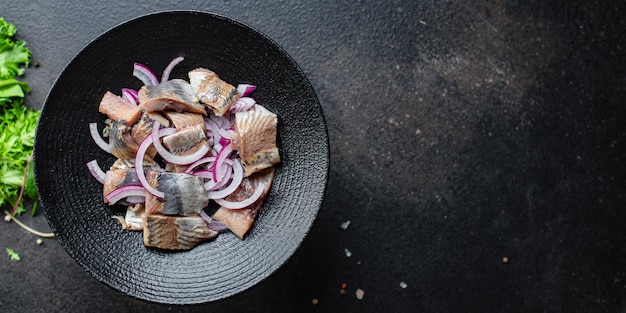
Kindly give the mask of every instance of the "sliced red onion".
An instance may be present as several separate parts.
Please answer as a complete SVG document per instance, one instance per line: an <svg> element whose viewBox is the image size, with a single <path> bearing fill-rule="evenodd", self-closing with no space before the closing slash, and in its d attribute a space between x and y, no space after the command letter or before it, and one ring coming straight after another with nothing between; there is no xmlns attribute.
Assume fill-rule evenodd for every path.
<svg viewBox="0 0 626 313"><path fill-rule="evenodd" d="M216 190L223 187L230 180L233 170L232 171L233 161L227 158L223 162L222 166L223 170L223 175L216 180L214 179L215 167L215 162L212 166L211 171L211 175L208 179L208 181L204 184L205 190L210 191Z"/></svg>
<svg viewBox="0 0 626 313"><path fill-rule="evenodd" d="M222 165L224 161L230 154L233 150L231 144L229 143L220 150L215 161L214 168L214 181L219 182L220 182L221 177L223 177L222 169Z"/></svg>
<svg viewBox="0 0 626 313"><path fill-rule="evenodd" d="M159 81L157 77L152 70L145 65L138 63L134 63L133 72L133 76L137 78L143 82L146 86L158 85Z"/></svg>
<svg viewBox="0 0 626 313"><path fill-rule="evenodd" d="M207 227L212 230L219 232L223 231L228 229L227 225L220 221L215 220L208 215L204 210L201 210L200 215L206 222Z"/></svg>
<svg viewBox="0 0 626 313"><path fill-rule="evenodd" d="M215 191L211 191L207 192L208 198L211 199L221 199L226 197L234 192L238 188L241 183L243 179L243 169L239 159L235 159L233 162L233 174L232 179L229 185L221 190Z"/></svg>
<svg viewBox="0 0 626 313"><path fill-rule="evenodd" d="M185 165L190 164L195 162L207 154L211 147L207 144L202 145L197 151L191 154L184 156L175 155L167 150L161 143L159 138L165 136L171 135L177 131L176 128L169 128L159 129L160 125L158 121L153 121L153 129L151 137L153 137L153 143L155 148L160 156L166 161L173 164L180 165Z"/></svg>
<svg viewBox="0 0 626 313"><path fill-rule="evenodd" d="M221 150L221 145L219 145L219 142L221 138L219 127L215 121L207 117L203 120L205 120L205 127L209 130L211 131L211 139L213 147L215 154Z"/></svg>
<svg viewBox="0 0 626 313"><path fill-rule="evenodd" d="M254 193L248 198L242 201L235 202L229 201L222 199L214 199L215 202L224 207L230 209L242 209L247 207L255 203L260 198L263 193L267 183L260 183Z"/></svg>
<svg viewBox="0 0 626 313"><path fill-rule="evenodd" d="M204 180L212 180L213 171L205 170L200 170L192 172L191 173L191 174L200 178Z"/></svg>
<svg viewBox="0 0 626 313"><path fill-rule="evenodd" d="M164 193L156 189L149 184L146 179L144 171L143 162L147 148L148 149L153 142L152 136L145 136L147 137L143 140L138 149L135 156L135 169L138 179L143 187L149 192L155 196L159 198L164 198Z"/></svg>
<svg viewBox="0 0 626 313"><path fill-rule="evenodd" d="M138 96L138 92L135 90L127 88L122 88L122 97L129 101L131 103L137 105L139 104Z"/></svg>
<svg viewBox="0 0 626 313"><path fill-rule="evenodd" d="M110 144L103 139L98 132L97 123L89 123L90 132L91 136L94 141L100 148L108 153L111 153L111 148Z"/></svg>
<svg viewBox="0 0 626 313"><path fill-rule="evenodd" d="M123 199L130 196L145 197L147 193L145 188L140 185L126 185L116 189L107 194L106 197L110 204L114 204Z"/></svg>
<svg viewBox="0 0 626 313"><path fill-rule="evenodd" d="M232 113L237 112L241 112L246 111L252 108L256 103L256 102L253 98L249 97L240 97L236 102L231 108L231 109L228 111Z"/></svg>
<svg viewBox="0 0 626 313"><path fill-rule="evenodd" d="M164 82L169 80L169 75L170 77L171 72L175 66L184 60L184 57L180 56L171 60L169 64L167 65L162 74L161 82Z"/></svg>
<svg viewBox="0 0 626 313"><path fill-rule="evenodd" d="M101 168L98 163L95 159L87 163L87 166L90 172L95 179L99 182L103 184L104 184L105 180L106 174Z"/></svg>
<svg viewBox="0 0 626 313"><path fill-rule="evenodd" d="M237 87L237 91L243 96L247 96L251 94L252 92L256 90L256 86L248 84L239 84Z"/></svg>
<svg viewBox="0 0 626 313"><path fill-rule="evenodd" d="M217 157L212 156L210 157L208 157L202 158L188 166L183 172L190 173L197 167L204 164L214 162L216 158Z"/></svg>
<svg viewBox="0 0 626 313"><path fill-rule="evenodd" d="M225 146L230 144L231 140L227 138L223 137L221 139L220 137L219 143L221 146Z"/></svg>

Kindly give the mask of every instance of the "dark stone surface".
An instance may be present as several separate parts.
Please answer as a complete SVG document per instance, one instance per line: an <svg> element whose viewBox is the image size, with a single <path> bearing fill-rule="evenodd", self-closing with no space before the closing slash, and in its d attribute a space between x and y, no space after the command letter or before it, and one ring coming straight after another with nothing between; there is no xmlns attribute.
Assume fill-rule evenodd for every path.
<svg viewBox="0 0 626 313"><path fill-rule="evenodd" d="M226 15L256 27L278 42L303 67L319 97L327 120L331 145L331 172L325 203L311 232L295 255L270 278L244 293L213 304L181 307L163 306L129 298L99 283L79 267L53 239L38 247L32 237L11 224L0 225L1 248L12 247L23 256L19 264L0 256L0 307L6 312L118 312L217 311L240 312L501 312L620 312L626 309L626 182L626 51L626 4L622 1L531 1L325 1L319 2L267 1L162 1L146 4L83 1L73 5L59 1L31 1L24 5L4 4L1 15L17 25L19 37L27 41L41 67L29 69L24 79L33 87L27 103L38 108L59 72L84 45L104 30L141 14L169 9L199 9ZM42 229L46 227L42 214L25 221ZM338 294L342 282L348 283L347 296ZM358 287L366 292L361 301L354 296ZM349 229L342 230L340 224L350 219ZM343 252L347 247L353 253L349 259Z"/></svg>

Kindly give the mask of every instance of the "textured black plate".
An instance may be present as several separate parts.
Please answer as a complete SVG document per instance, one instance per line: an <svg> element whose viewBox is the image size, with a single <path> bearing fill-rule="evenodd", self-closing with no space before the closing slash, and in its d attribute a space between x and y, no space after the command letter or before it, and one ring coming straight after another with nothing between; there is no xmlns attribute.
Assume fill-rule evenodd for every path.
<svg viewBox="0 0 626 313"><path fill-rule="evenodd" d="M87 45L67 66L57 79L46 100L37 130L34 159L36 183L47 220L62 246L75 260L97 279L128 295L155 302L178 304L204 303L230 296L253 286L278 269L295 251L310 229L322 202L327 182L329 159L328 135L322 111L312 86L296 63L271 39L246 25L221 16L200 12L177 11L157 13L131 20L109 30ZM97 112L99 101L105 91L110 90L119 94L122 87L138 88L142 84L132 76L133 61L145 64L160 74L171 58L180 55L186 57L172 72L172 78L185 78L188 70L201 66L212 69L231 84L250 82L258 86L254 94L255 99L279 116L279 137L282 162L277 168L275 183L252 230L244 241L229 233L220 234L217 239L185 252L171 252L149 249L143 246L141 233L122 231L118 222L110 217L120 210L103 204L100 184L90 176L85 164L96 158L104 169L115 160L100 149L90 140L88 122L98 122L102 127L105 116Z"/></svg>

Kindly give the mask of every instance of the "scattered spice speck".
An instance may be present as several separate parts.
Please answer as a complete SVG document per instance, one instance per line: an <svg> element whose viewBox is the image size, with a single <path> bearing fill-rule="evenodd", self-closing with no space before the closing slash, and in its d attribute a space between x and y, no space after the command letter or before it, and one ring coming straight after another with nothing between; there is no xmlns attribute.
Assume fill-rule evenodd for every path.
<svg viewBox="0 0 626 313"><path fill-rule="evenodd" d="M319 301L317 298L313 298L311 302L312 302L312 305L316 305L320 302Z"/></svg>
<svg viewBox="0 0 626 313"><path fill-rule="evenodd" d="M406 289L408 285L403 281L401 281L399 285L402 289Z"/></svg>
<svg viewBox="0 0 626 313"><path fill-rule="evenodd" d="M347 289L347 282L346 284L345 282L341 284L341 288L343 289Z"/></svg>
<svg viewBox="0 0 626 313"><path fill-rule="evenodd" d="M358 300L362 300L364 296L365 293L364 290L363 290L359 288L360 289L357 289L355 293L356 297Z"/></svg>
<svg viewBox="0 0 626 313"><path fill-rule="evenodd" d="M344 230L345 230L349 227L350 223L350 220L349 220L345 221L345 222L341 224L341 228Z"/></svg>
<svg viewBox="0 0 626 313"><path fill-rule="evenodd" d="M509 262L509 258L505 256L505 257L502 258L502 262L505 264L508 264Z"/></svg>
<svg viewBox="0 0 626 313"><path fill-rule="evenodd" d="M343 288L341 289L340 290L340 294L341 296L345 296L347 294L347 290Z"/></svg>
<svg viewBox="0 0 626 313"><path fill-rule="evenodd" d="M352 255L351 251L346 248L344 250L346 257L348 257L348 258L352 256Z"/></svg>

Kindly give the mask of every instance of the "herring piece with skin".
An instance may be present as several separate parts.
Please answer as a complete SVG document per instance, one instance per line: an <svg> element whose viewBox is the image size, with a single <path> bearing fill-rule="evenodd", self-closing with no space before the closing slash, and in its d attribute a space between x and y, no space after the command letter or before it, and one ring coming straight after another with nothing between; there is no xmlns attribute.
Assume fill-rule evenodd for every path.
<svg viewBox="0 0 626 313"><path fill-rule="evenodd" d="M205 129L203 125L198 125L191 127L187 127L163 138L163 145L173 154L180 156L192 154L204 146L209 144L207 140Z"/></svg>
<svg viewBox="0 0 626 313"><path fill-rule="evenodd" d="M214 113L218 116L222 116L227 113L230 108L237 100L241 96L235 87L220 79L218 75L214 72L205 68L196 68L188 73L191 87L200 101L213 110Z"/></svg>
<svg viewBox="0 0 626 313"><path fill-rule="evenodd" d="M246 177L263 169L271 167L280 162L280 157L278 148L276 144L277 128L277 116L259 104L255 104L253 108L249 110L235 113L235 121L234 126L235 134L232 139L233 149L238 151L241 157L242 163Z"/></svg>
<svg viewBox="0 0 626 313"><path fill-rule="evenodd" d="M172 110L180 112L189 112L205 114L206 112L203 104L200 103L189 83L181 79L172 79L153 86L143 86L138 93L140 106L148 112L152 112L168 110Z"/></svg>
<svg viewBox="0 0 626 313"><path fill-rule="evenodd" d="M108 204L107 196L109 193L121 187L131 185L136 185L140 184L138 179L134 168L127 168L125 169L112 169L108 170L105 174L105 180L103 184L103 194L104 202Z"/></svg>
<svg viewBox="0 0 626 313"><path fill-rule="evenodd" d="M126 121L108 120L104 132L108 133L109 143L111 147L111 154L112 154L119 159L126 160L134 159L138 146L132 137L131 132L131 128L124 123Z"/></svg>
<svg viewBox="0 0 626 313"><path fill-rule="evenodd" d="M211 239L217 236L218 232L208 228L206 221L201 216L175 216L153 215L144 214L142 218L144 226L143 231L143 237L145 246L171 250L188 250L193 248L204 241Z"/></svg>
<svg viewBox="0 0 626 313"><path fill-rule="evenodd" d="M209 201L201 179L193 175L185 173L176 173L161 171L150 171L146 176L148 182L151 186L164 193L164 198L162 199L148 193L145 201L146 209L146 214L178 215L187 216L199 215L201 210L208 205Z"/></svg>
<svg viewBox="0 0 626 313"><path fill-rule="evenodd" d="M261 184L265 184L265 188L260 198L248 207L241 209L230 209L221 207L213 214L213 219L224 223L234 234L243 239L250 229L256 217L260 211L265 199L269 193L274 177L275 168L269 167L244 179L238 188L230 195L225 199L229 201L241 201L250 197Z"/></svg>
<svg viewBox="0 0 626 313"><path fill-rule="evenodd" d="M128 126L133 125L141 115L141 109L136 105L131 103L125 99L121 97L116 95L109 91L107 91L104 95L99 105L99 112L107 115L109 119L117 121L124 121L124 124Z"/></svg>
<svg viewBox="0 0 626 313"><path fill-rule="evenodd" d="M181 130L188 127L200 126L206 132L206 128L203 115L199 113L191 113L185 112L187 113L172 111L164 111L163 113L172 123L176 129Z"/></svg>
<svg viewBox="0 0 626 313"><path fill-rule="evenodd" d="M154 112L150 113L151 112L144 112L135 125L132 126L131 133L132 137L135 142L140 144L147 137L151 135L152 130L154 121L158 121L162 125L169 126L169 121L158 113ZM151 145L146 152L146 155L154 158L157 152L155 148Z"/></svg>

